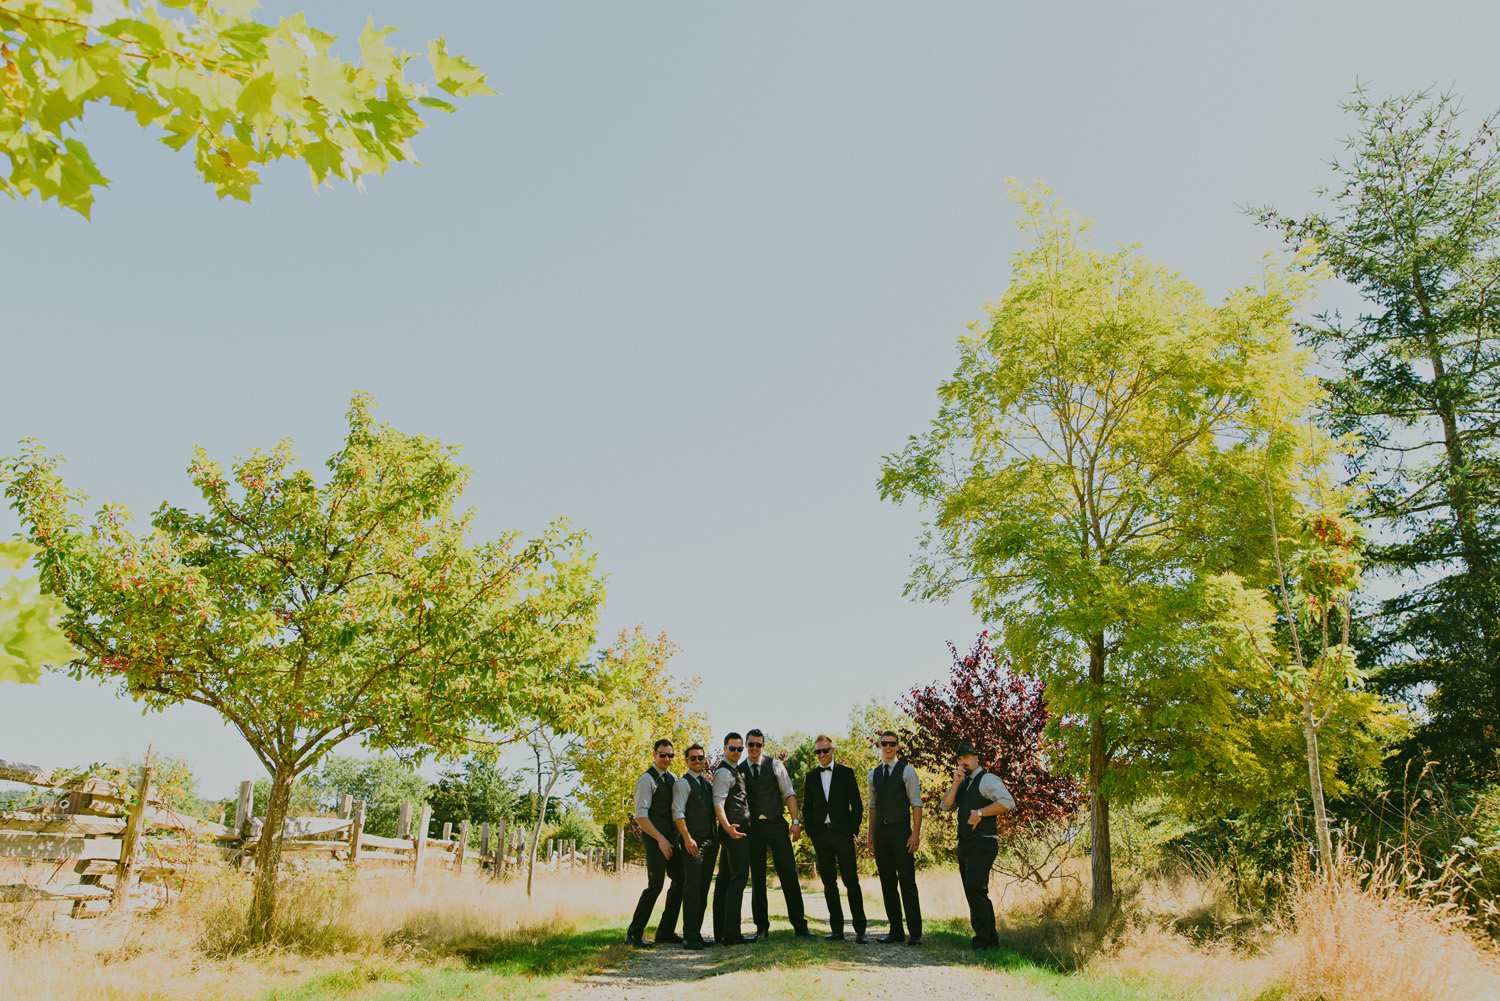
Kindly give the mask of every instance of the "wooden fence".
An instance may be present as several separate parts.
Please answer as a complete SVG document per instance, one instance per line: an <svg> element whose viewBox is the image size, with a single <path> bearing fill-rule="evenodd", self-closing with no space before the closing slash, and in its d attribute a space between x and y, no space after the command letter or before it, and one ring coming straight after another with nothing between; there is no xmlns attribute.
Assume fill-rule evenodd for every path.
<svg viewBox="0 0 1500 1001"><path fill-rule="evenodd" d="M71 902L73 918L95 917L118 909L160 908L195 866L227 864L249 872L264 833L264 820L251 816L254 782L242 782L232 828L176 814L159 800L146 765L133 792L99 779L78 780L34 766L0 760L0 779L48 789L53 794L38 805L0 813L0 864L8 859L24 881L0 884L0 903L36 901ZM401 805L396 838L365 832L366 803L345 795L336 817L288 817L282 831L282 865L289 868L351 868L359 872L386 870L405 871L417 886L431 873L494 879L526 870L532 833L502 822L480 824L477 850L470 850L471 823L444 824L439 838L417 836L430 831L431 807L423 804L413 828L413 804ZM538 846L537 865L542 872L618 871L619 853L596 847L579 849L575 841L549 840Z"/></svg>

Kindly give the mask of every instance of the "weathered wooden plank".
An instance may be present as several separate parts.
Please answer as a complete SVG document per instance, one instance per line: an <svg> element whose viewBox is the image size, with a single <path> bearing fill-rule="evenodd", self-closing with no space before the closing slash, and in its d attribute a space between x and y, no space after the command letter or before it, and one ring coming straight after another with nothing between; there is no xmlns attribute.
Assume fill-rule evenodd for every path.
<svg viewBox="0 0 1500 1001"><path fill-rule="evenodd" d="M300 840L296 841L283 841L281 845L282 852L321 852L331 854L348 852L349 846L346 842L322 840ZM246 842L243 846L243 851L254 851L258 849L258 840Z"/></svg>
<svg viewBox="0 0 1500 1001"><path fill-rule="evenodd" d="M464 863L470 829L470 821L466 819L460 822L459 835L454 853L455 857L453 865L454 871L461 874Z"/></svg>
<svg viewBox="0 0 1500 1001"><path fill-rule="evenodd" d="M111 838L88 839L44 834L20 833L0 833L0 858L27 859L37 861L58 861L104 859L120 859L122 841Z"/></svg>
<svg viewBox="0 0 1500 1001"><path fill-rule="evenodd" d="M431 804L423 804L415 838L416 848L413 865L413 885L420 887L423 878L425 861L428 849L431 842L427 835L430 827L431 815Z"/></svg>
<svg viewBox="0 0 1500 1001"><path fill-rule="evenodd" d="M137 787L137 801L131 808L127 821L127 825L121 840L121 848L110 909L114 910L129 904L133 874L140 837L143 831L148 804L152 769L149 748L146 761L143 765Z"/></svg>
<svg viewBox="0 0 1500 1001"><path fill-rule="evenodd" d="M0 759L0 780L12 781L27 784L44 786L49 785L49 770L34 765Z"/></svg>
<svg viewBox="0 0 1500 1001"><path fill-rule="evenodd" d="M251 818L252 814L253 792L254 784L252 780L245 780L241 784L237 801L233 828L235 832L243 835L245 831L245 825Z"/></svg>
<svg viewBox="0 0 1500 1001"><path fill-rule="evenodd" d="M323 836L331 836L347 830L352 826L352 819L347 819L324 817L288 817L284 823L282 837L289 839L305 839ZM247 837L257 839L263 835L264 818L253 818L250 822Z"/></svg>
<svg viewBox="0 0 1500 1001"><path fill-rule="evenodd" d="M24 884L0 885L0 902L17 902L47 900L105 900L111 896L111 890L107 887L78 884L64 885L35 886Z"/></svg>
<svg viewBox="0 0 1500 1001"><path fill-rule="evenodd" d="M363 832L365 821L366 805L364 800L360 800L352 806L352 823L349 834L349 843L350 847L349 858L350 863L357 863L360 857L363 840Z"/></svg>
<svg viewBox="0 0 1500 1001"><path fill-rule="evenodd" d="M93 836L119 834L125 830L126 821L121 819L55 814L12 813L0 813L0 830L79 836Z"/></svg>
<svg viewBox="0 0 1500 1001"><path fill-rule="evenodd" d="M401 838L389 838L365 833L361 833L360 841L362 846L409 852L414 849L414 842L409 839Z"/></svg>

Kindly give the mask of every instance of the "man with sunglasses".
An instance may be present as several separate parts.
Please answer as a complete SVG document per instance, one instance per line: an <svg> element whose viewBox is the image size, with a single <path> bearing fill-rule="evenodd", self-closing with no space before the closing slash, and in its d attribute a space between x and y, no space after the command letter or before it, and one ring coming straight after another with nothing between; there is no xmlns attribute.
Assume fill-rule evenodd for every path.
<svg viewBox="0 0 1500 1001"><path fill-rule="evenodd" d="M673 798L672 814L685 855L683 859L682 935L685 949L702 950L706 944L702 936L702 923L707 904L709 887L718 850L715 832L717 826L712 784L703 774L706 752L701 744L693 744L684 752L688 770L677 780Z"/></svg>
<svg viewBox="0 0 1500 1001"><path fill-rule="evenodd" d="M731 732L725 737L723 758L716 767L713 782L713 802L719 829L719 868L715 883L713 907L714 938L721 945L726 946L758 941L743 936L741 930L743 894L748 879L749 849L747 837L751 821L745 777L737 768L744 749L744 740L738 732Z"/></svg>
<svg viewBox="0 0 1500 1001"><path fill-rule="evenodd" d="M797 799L789 776L782 762L764 754L765 737L760 729L750 729L746 735L747 759L737 767L745 777L752 820L749 841L751 904L757 940L769 937L769 917L767 893L767 853L769 849L785 901L789 921L797 937L811 937L805 920L803 900L791 841L800 835ZM783 813L784 809L790 813L790 829Z"/></svg>
<svg viewBox="0 0 1500 1001"><path fill-rule="evenodd" d="M893 731L883 731L879 736L881 759L868 775L869 823L867 846L875 858L889 924L888 934L877 940L886 944L905 942L915 946L921 942L922 925L919 899L915 876L915 853L919 847L922 810L919 781L915 771L898 758L899 739Z"/></svg>
<svg viewBox="0 0 1500 1001"><path fill-rule="evenodd" d="M855 840L863 820L863 805L855 770L834 761L834 742L826 733L815 737L815 753L819 764L806 775L802 801L805 830L813 844L818 874L823 884L831 931L825 938L843 940L844 917L838 889L838 877L842 875L857 943L866 943L866 921L859 879Z"/></svg>
<svg viewBox="0 0 1500 1001"><path fill-rule="evenodd" d="M954 751L953 782L944 794L940 806L945 811L957 811L957 853L960 875L970 910L973 935L971 946L976 950L999 947L993 906L988 893L991 870L998 852L998 815L1016 808L1015 800L998 775L983 768L972 742L965 740L959 742Z"/></svg>
<svg viewBox="0 0 1500 1001"><path fill-rule="evenodd" d="M660 921L655 934L655 943L682 943L676 931L682 896L682 861L679 853L674 851L677 832L672 817L673 795L677 779L670 769L675 754L671 740L661 738L655 742L652 765L637 779L634 795L635 818L640 829L647 865L648 883L640 897L626 936L626 942L636 948L652 948L644 939L645 928L667 876L671 877Z"/></svg>

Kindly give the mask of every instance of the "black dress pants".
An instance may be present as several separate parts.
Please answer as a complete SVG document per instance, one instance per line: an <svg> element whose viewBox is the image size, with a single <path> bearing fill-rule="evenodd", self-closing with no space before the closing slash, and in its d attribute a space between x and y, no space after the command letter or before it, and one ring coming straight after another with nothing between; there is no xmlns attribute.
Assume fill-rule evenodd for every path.
<svg viewBox="0 0 1500 1001"><path fill-rule="evenodd" d="M669 840L673 847L671 859L664 857L657 839L643 835L642 839L646 860L648 882L640 897L627 932L627 937L636 938L642 937L664 883L669 876L670 881L660 921L655 932L657 940L675 935L682 898L682 849L674 837Z"/></svg>
<svg viewBox="0 0 1500 1001"><path fill-rule="evenodd" d="M822 883L829 916L830 931L841 935L844 928L844 917L837 880L841 875L848 897L850 914L856 936L863 934L867 928L859 877L854 839L853 834L843 834L826 830L809 833L815 852L817 871Z"/></svg>
<svg viewBox="0 0 1500 1001"><path fill-rule="evenodd" d="M709 894L718 848L715 836L711 832L706 838L696 839L699 853L696 857L689 854L683 848L682 936L686 942L699 943L703 941L702 932L703 917L707 909Z"/></svg>
<svg viewBox="0 0 1500 1001"><path fill-rule="evenodd" d="M721 832L718 836L719 865L713 895L713 923L715 940L721 944L744 940L741 925L744 890L748 881L750 853L749 836L734 839Z"/></svg>
<svg viewBox="0 0 1500 1001"><path fill-rule="evenodd" d="M795 931L804 931L806 926L801 888L797 873L794 853L786 820L782 817L755 821L749 834L750 850L750 877L752 913L757 931L769 932L767 873L767 851L769 850L787 907L789 923Z"/></svg>
<svg viewBox="0 0 1500 1001"><path fill-rule="evenodd" d="M998 840L988 837L978 837L958 842L956 849L961 879L969 907L974 946L981 948L998 945L993 906L988 893L991 870L998 853Z"/></svg>
<svg viewBox="0 0 1500 1001"><path fill-rule="evenodd" d="M899 937L909 934L913 936L921 936L922 924L919 899L915 876L915 856L907 851L906 844L912 833L908 824L881 825L874 828L874 853L891 935Z"/></svg>

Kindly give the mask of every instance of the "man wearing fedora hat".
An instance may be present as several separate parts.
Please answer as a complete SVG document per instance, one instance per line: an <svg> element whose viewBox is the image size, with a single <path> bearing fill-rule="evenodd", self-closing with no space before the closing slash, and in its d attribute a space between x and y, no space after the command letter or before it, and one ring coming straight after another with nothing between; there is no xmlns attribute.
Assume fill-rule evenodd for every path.
<svg viewBox="0 0 1500 1001"><path fill-rule="evenodd" d="M969 907L973 932L972 947L977 950L999 946L993 908L988 892L989 875L998 852L998 828L996 817L1000 812L1016 809L1014 798L997 775L980 766L978 756L972 743L965 739L954 748L953 782L945 792L940 805L944 811L957 811L957 853L961 879Z"/></svg>

